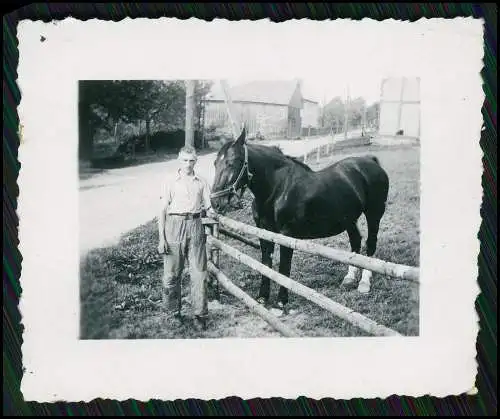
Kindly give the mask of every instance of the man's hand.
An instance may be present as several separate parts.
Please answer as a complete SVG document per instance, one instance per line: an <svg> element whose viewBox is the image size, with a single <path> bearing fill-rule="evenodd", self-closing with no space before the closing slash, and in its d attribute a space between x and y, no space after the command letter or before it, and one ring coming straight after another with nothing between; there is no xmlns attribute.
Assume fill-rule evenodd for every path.
<svg viewBox="0 0 500 419"><path fill-rule="evenodd" d="M211 207L207 212L207 217L212 218L216 220L218 220L219 216Z"/></svg>
<svg viewBox="0 0 500 419"><path fill-rule="evenodd" d="M166 254L168 251L168 247L165 241L161 239L158 245L158 252L161 254Z"/></svg>

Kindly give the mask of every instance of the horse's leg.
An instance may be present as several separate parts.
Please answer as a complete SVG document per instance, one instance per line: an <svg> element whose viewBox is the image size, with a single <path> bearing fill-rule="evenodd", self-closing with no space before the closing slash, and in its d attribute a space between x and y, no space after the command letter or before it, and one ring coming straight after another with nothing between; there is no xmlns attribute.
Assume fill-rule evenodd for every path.
<svg viewBox="0 0 500 419"><path fill-rule="evenodd" d="M380 211L366 212L366 216L368 227L368 234L366 242L366 252L369 257L373 256L376 250L378 232L380 221L384 210ZM359 283L358 288L359 293L369 293L371 285L372 271L363 268L362 277Z"/></svg>
<svg viewBox="0 0 500 419"><path fill-rule="evenodd" d="M243 186L240 191L239 196L239 198L237 195L237 208L241 209L242 207L243 209L243 201L242 201L244 193L245 193L245 186Z"/></svg>
<svg viewBox="0 0 500 419"><path fill-rule="evenodd" d="M355 223L346 230L348 234L351 247L351 251L355 253L360 253L361 247L361 235L357 226ZM342 284L344 286L350 286L356 281L356 277L359 270L359 268L354 266L349 265L348 272L344 278Z"/></svg>
<svg viewBox="0 0 500 419"><path fill-rule="evenodd" d="M260 239L260 243L262 258L262 264L263 264L272 269L272 259L274 251L275 243ZM270 294L270 279L263 275L261 277L261 283L258 297L257 301L262 304L267 304L269 300Z"/></svg>
<svg viewBox="0 0 500 419"><path fill-rule="evenodd" d="M231 204L231 203L233 196L232 194L229 194L227 198L227 207L230 208Z"/></svg>
<svg viewBox="0 0 500 419"><path fill-rule="evenodd" d="M284 275L288 277L290 276L291 268L291 264L293 253L293 249L284 246L280 246L280 261L279 272ZM286 287L280 286L278 296L278 300L277 304L279 308L283 310L285 314L287 311L286 307L288 303L288 290Z"/></svg>
<svg viewBox="0 0 500 419"><path fill-rule="evenodd" d="M275 245L273 242L262 239L259 239L261 251L261 263L272 269L272 261ZM270 279L263 275L261 275L261 281L260 288L257 300L260 304L267 304L270 296ZM272 230L271 226L259 212L255 198L252 202L252 210L253 218L257 228Z"/></svg>

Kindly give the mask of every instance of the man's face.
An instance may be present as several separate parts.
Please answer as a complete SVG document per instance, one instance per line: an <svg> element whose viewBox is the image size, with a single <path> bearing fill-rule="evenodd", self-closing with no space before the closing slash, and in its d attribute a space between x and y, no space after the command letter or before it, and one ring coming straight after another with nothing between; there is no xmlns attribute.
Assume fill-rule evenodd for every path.
<svg viewBox="0 0 500 419"><path fill-rule="evenodd" d="M194 155L185 153L181 153L179 156L180 166L181 164L181 170L185 173L189 174L192 173L196 162L196 158Z"/></svg>

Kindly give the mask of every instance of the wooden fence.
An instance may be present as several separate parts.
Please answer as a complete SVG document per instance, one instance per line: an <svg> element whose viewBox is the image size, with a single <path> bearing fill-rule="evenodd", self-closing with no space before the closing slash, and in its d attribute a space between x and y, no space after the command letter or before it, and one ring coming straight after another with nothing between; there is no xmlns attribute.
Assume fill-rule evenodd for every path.
<svg viewBox="0 0 500 419"><path fill-rule="evenodd" d="M312 302L338 317L356 326L374 336L401 336L398 332L379 324L355 311L342 305L272 269L225 243L218 238L220 233L259 249L259 243L244 236L239 233L246 233L293 249L328 258L343 263L404 280L419 282L419 269L414 267L396 264L354 253L336 249L308 241L296 239L245 224L224 216L219 216L217 221L209 220L205 222L208 235L209 255L210 260L208 268L223 288L241 301L254 312L285 336L301 336L299 332L292 330L276 317L235 285L226 277L220 269L218 252L220 251L262 274L294 293Z"/></svg>
<svg viewBox="0 0 500 419"><path fill-rule="evenodd" d="M407 280L414 282L419 282L419 269L415 267L397 264L355 253L333 248L309 241L292 238L287 236L262 229L240 222L224 216L219 216L219 223L221 227L225 227L240 232L256 236L263 239L274 242L276 244L283 245L293 249L328 258L338 262L379 273L385 275L400 279Z"/></svg>
<svg viewBox="0 0 500 419"><path fill-rule="evenodd" d="M367 135L363 137L359 136L353 137L348 139L332 140L332 142L326 143L306 152L303 155L296 157L301 161L308 164L317 164L321 163L322 159L332 156L335 152L347 147L358 147L367 146L371 144L371 137Z"/></svg>

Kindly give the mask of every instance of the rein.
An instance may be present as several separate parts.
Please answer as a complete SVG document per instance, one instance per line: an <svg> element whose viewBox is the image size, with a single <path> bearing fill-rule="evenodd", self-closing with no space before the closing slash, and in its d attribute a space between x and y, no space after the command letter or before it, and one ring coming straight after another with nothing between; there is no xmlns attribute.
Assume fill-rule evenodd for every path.
<svg viewBox="0 0 500 419"><path fill-rule="evenodd" d="M236 194L236 187L241 180L246 171L247 176L249 184L253 176L249 169L248 162L248 150L246 144L244 146L245 156L244 163L236 179L232 184L232 185L222 190L215 192L210 195L211 198L217 198L231 194Z"/></svg>

